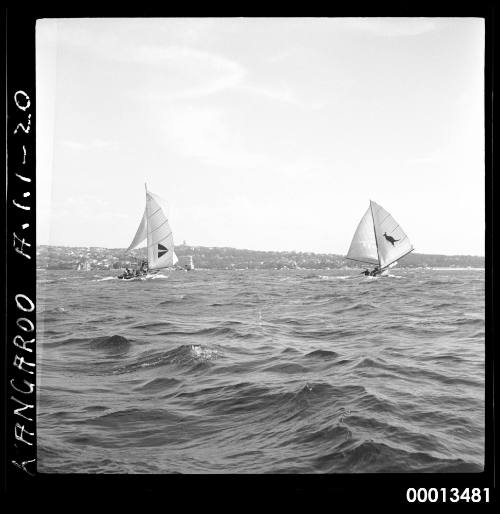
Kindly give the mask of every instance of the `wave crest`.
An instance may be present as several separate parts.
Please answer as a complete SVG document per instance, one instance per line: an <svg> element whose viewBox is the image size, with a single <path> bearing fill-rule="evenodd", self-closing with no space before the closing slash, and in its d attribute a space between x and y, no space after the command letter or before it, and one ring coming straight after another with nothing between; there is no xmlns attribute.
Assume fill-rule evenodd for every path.
<svg viewBox="0 0 500 514"><path fill-rule="evenodd" d="M211 361L215 360L221 356L218 350L201 345L181 345L171 350L149 354L136 360L136 362L115 369L114 374L121 374L133 372L145 368L155 368L163 366L173 366L183 368L195 368L200 365L208 364Z"/></svg>

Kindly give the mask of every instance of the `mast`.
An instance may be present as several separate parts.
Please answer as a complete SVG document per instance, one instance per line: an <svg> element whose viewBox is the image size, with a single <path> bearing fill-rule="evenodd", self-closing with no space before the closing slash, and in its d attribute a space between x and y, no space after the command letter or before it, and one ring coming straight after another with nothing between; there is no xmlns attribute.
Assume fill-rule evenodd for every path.
<svg viewBox="0 0 500 514"><path fill-rule="evenodd" d="M145 185L146 205L146 232L147 236L146 243L146 261L148 260L148 256L149 250L148 246L149 242L149 214L147 193L147 191L148 193L146 181L144 184Z"/></svg>
<svg viewBox="0 0 500 514"><path fill-rule="evenodd" d="M374 231L375 240L376 244L378 261L379 265L379 269L381 268L380 257L380 255L378 245L377 235L375 227L375 223L373 215L373 211L372 202L370 199L370 207L372 218L373 227Z"/></svg>

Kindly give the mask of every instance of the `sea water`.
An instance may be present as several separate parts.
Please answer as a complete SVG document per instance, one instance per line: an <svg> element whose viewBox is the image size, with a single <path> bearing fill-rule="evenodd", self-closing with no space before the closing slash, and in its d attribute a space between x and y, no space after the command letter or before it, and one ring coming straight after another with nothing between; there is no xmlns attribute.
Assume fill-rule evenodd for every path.
<svg viewBox="0 0 500 514"><path fill-rule="evenodd" d="M90 272L37 270L38 471L53 473L266 473L451 472L478 472L483 469L484 453L485 286L483 269L405 269L393 268L388 277L363 277L356 270L194 271L165 271L151 279L128 282L116 279L111 271Z"/></svg>

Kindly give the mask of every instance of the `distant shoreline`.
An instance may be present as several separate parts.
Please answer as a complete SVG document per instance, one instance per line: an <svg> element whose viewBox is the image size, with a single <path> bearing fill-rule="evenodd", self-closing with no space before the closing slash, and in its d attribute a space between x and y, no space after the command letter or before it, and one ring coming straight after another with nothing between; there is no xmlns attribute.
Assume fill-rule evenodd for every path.
<svg viewBox="0 0 500 514"><path fill-rule="evenodd" d="M355 263L338 254L325 254L310 252L301 252L244 250L228 247L211 247L179 245L174 248L178 257L192 256L195 268L214 269L307 269L311 270L350 269L354 270L372 266L369 264ZM37 268L60 269L118 269L135 264L135 260L146 257L146 248L140 248L127 253L125 248L80 247L37 245ZM451 255L410 253L399 261L398 268L485 269L485 257L466 255Z"/></svg>
<svg viewBox="0 0 500 514"><path fill-rule="evenodd" d="M219 250L224 251L228 251L255 253L282 254L310 255L340 257L345 257L341 254L303 251L290 250L254 250L231 247L217 246L176 245L174 250L193 249L200 249L214 251ZM37 249L44 248L76 250L101 250L117 252L126 252L126 248L94 246L80 246L58 245L37 244ZM470 254L451 254L425 253L413 252L413 255L452 258L456 257L461 258L471 258L484 259L485 256ZM145 251L146 247L135 248L131 253Z"/></svg>

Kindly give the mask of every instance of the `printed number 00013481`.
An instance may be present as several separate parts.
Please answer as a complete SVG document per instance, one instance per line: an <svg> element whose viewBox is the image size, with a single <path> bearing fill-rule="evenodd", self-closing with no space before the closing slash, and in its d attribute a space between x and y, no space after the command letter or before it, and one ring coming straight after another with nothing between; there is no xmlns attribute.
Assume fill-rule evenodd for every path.
<svg viewBox="0 0 500 514"><path fill-rule="evenodd" d="M454 503L461 502L472 502L477 503L482 502L489 503L489 488L466 488L462 491L457 488L452 488L448 490L447 488L428 488L430 489L422 488L417 489L413 488L408 488L406 492L406 498L409 503L418 502L422 503L427 502L435 503L436 502L450 502Z"/></svg>

